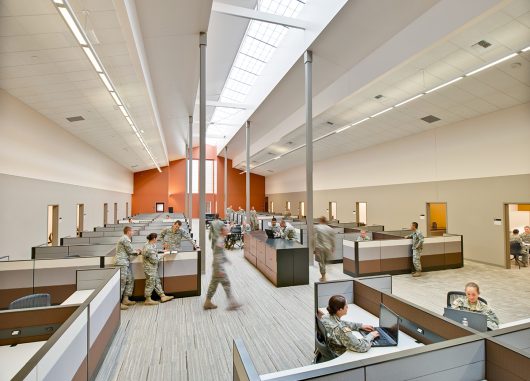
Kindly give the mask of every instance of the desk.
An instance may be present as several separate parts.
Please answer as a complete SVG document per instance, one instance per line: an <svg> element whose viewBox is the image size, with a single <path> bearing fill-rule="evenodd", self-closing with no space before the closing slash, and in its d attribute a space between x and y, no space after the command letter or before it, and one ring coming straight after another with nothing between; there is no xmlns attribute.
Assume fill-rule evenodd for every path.
<svg viewBox="0 0 530 381"><path fill-rule="evenodd" d="M82 290L74 292L74 293L63 302L62 301L61 305L71 305L80 304L84 303L87 298L91 295L94 290L95 289L90 289L86 290Z"/></svg>
<svg viewBox="0 0 530 381"><path fill-rule="evenodd" d="M267 380L282 376L287 376L311 370L320 369L336 365L353 362L387 354L420 347L425 345L416 342L413 338L401 331L399 331L398 346L392 347L373 347L367 352L363 353L348 351L335 359L319 364L314 364L303 367L262 375L260 380ZM378 317L374 315L354 304L348 304L348 314L341 320L353 322L358 322L375 326L379 326L379 321Z"/></svg>
<svg viewBox="0 0 530 381"><path fill-rule="evenodd" d="M0 381L7 381L12 379L47 341L39 341L37 342L25 343L14 346L13 347L8 345L4 346L0 346Z"/></svg>

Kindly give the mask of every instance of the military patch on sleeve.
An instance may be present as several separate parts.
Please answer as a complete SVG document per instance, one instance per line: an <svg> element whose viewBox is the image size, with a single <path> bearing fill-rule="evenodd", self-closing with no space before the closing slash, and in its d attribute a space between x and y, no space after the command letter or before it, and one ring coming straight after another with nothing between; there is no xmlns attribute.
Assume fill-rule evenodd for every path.
<svg viewBox="0 0 530 381"><path fill-rule="evenodd" d="M352 332L351 328L347 327L343 327L342 330L344 333L348 333Z"/></svg>

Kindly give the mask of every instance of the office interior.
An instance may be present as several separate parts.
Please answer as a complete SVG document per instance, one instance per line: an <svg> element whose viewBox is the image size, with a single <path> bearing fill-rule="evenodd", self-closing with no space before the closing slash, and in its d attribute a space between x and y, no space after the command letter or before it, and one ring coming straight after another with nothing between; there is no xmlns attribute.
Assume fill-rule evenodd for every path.
<svg viewBox="0 0 530 381"><path fill-rule="evenodd" d="M257 0L142 1L138 0L0 0L0 240L0 380L398 380L530 380L530 267L524 266L525 240L514 253L514 229L523 234L530 221L530 0ZM382 311L392 310L399 318L399 345L360 353L350 351L323 362L318 323L332 294L345 296L350 312L342 319L377 325ZM166 252L157 266L162 288L175 300L146 306L143 254L131 260L134 304L123 310L119 269L115 265L116 246L125 226L132 227L132 249L143 249L148 235L170 229L178 219L188 237L176 252ZM483 332L443 316L450 292L463 291L468 281L480 284L480 295L501 320L497 329ZM232 292L242 306L234 311L220 286L213 298L217 309L203 310L214 258L209 225L216 217L235 228L224 249ZM313 233L321 216L334 231L334 244L324 281L314 252ZM412 277L412 221L425 236L421 277ZM273 216L294 229L293 239L267 239Z"/></svg>

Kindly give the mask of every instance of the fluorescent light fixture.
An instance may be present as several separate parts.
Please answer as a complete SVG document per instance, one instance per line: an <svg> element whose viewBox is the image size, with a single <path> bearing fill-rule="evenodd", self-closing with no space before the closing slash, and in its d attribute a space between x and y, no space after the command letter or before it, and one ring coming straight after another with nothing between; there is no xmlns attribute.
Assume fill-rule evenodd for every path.
<svg viewBox="0 0 530 381"><path fill-rule="evenodd" d="M110 91L114 91L114 90L110 82L107 77L104 73L99 73L99 75L101 79L105 85L109 92Z"/></svg>
<svg viewBox="0 0 530 381"><path fill-rule="evenodd" d="M325 138L333 134L335 134L334 130L333 132L331 132L329 133L319 137L313 140L313 142L316 142Z"/></svg>
<svg viewBox="0 0 530 381"><path fill-rule="evenodd" d="M133 123L129 116L127 116L125 117L128 122L132 127Z"/></svg>
<svg viewBox="0 0 530 381"><path fill-rule="evenodd" d="M454 83L464 78L461 76L454 79L436 87L425 92L425 94L428 94L442 88Z"/></svg>
<svg viewBox="0 0 530 381"><path fill-rule="evenodd" d="M91 63L97 72L100 73L102 72L102 69L93 52L92 51L89 47L82 47L85 53L89 59Z"/></svg>
<svg viewBox="0 0 530 381"><path fill-rule="evenodd" d="M85 39L83 34L77 25L75 21L67 8L63 7L57 7L59 11L74 35L78 42L82 45L87 45L87 43Z"/></svg>
<svg viewBox="0 0 530 381"><path fill-rule="evenodd" d="M367 117L363 119L351 124L344 127L335 131L335 133L339 133L347 129L360 124L370 119L371 118Z"/></svg>
<svg viewBox="0 0 530 381"><path fill-rule="evenodd" d="M120 106L122 105L122 103L118 96L117 95L114 91L111 91L110 93L114 99L117 105Z"/></svg>
<svg viewBox="0 0 530 381"><path fill-rule="evenodd" d="M274 160L280 159L281 157L281 155L276 157L275 156Z"/></svg>
<svg viewBox="0 0 530 381"><path fill-rule="evenodd" d="M483 66L471 72L466 74L466 76L470 76L482 71L486 69L504 61L512 58L516 56L517 54L518 53L513 53L493 62L489 64Z"/></svg>
<svg viewBox="0 0 530 381"><path fill-rule="evenodd" d="M118 106L120 110L125 117L128 117L128 114L126 110L123 106Z"/></svg>
<svg viewBox="0 0 530 381"><path fill-rule="evenodd" d="M526 52L530 50L530 46L527 47L521 50L521 52Z"/></svg>
<svg viewBox="0 0 530 381"><path fill-rule="evenodd" d="M421 97L426 94L424 94L422 93L415 96L395 105L395 107L399 107L403 105Z"/></svg>
<svg viewBox="0 0 530 381"><path fill-rule="evenodd" d="M64 1L62 0L54 0L52 1L56 4L64 4Z"/></svg>
<svg viewBox="0 0 530 381"><path fill-rule="evenodd" d="M146 132L142 129L142 130L139 131L142 133L142 134Z"/></svg>
<svg viewBox="0 0 530 381"><path fill-rule="evenodd" d="M391 107L390 107L377 113L372 115L372 116L369 117L372 118L373 118L377 116L387 112L394 108L393 106Z"/></svg>

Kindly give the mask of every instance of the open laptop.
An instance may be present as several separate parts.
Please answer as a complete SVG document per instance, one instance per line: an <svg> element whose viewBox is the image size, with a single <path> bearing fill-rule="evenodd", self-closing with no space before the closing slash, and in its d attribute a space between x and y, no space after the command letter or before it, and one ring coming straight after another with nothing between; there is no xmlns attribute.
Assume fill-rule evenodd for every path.
<svg viewBox="0 0 530 381"><path fill-rule="evenodd" d="M267 237L272 239L277 238L274 235L274 233L272 229L265 229L265 231L267 235Z"/></svg>
<svg viewBox="0 0 530 381"><path fill-rule="evenodd" d="M445 307L444 311L444 316L458 323L462 323L463 318L467 318L468 324L469 327L476 330L480 332L487 332L487 316L481 313L455 309Z"/></svg>
<svg viewBox="0 0 530 381"><path fill-rule="evenodd" d="M398 345L399 327L399 316L389 309L383 304L381 303L380 307L379 326L373 328L378 332L380 336L372 341L372 347L385 347L396 346ZM364 336L370 333L362 330L359 332Z"/></svg>

